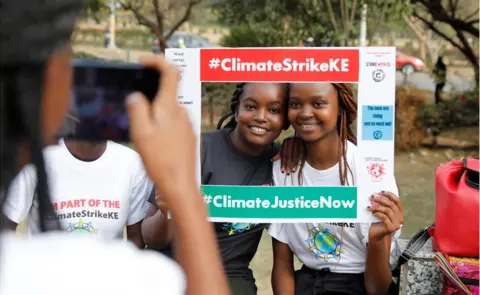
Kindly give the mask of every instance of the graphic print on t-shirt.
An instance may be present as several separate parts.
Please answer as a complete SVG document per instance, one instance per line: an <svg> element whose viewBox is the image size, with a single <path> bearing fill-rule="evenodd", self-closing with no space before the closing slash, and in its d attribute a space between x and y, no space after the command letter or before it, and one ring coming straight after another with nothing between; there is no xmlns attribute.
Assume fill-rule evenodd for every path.
<svg viewBox="0 0 480 295"><path fill-rule="evenodd" d="M67 228L66 229L67 233L78 235L78 234L83 235L96 235L99 230L99 229L96 228L92 226L92 222L85 222L81 219L76 223L69 223Z"/></svg>
<svg viewBox="0 0 480 295"><path fill-rule="evenodd" d="M224 223L222 229L223 229L228 232L228 236L233 235L245 232L250 230L259 224L257 223Z"/></svg>
<svg viewBox="0 0 480 295"><path fill-rule="evenodd" d="M308 239L305 240L305 242L308 246L308 251L312 252L317 258L323 258L325 262L326 262L332 259L339 261L341 257L341 253L343 252L343 247L342 243L336 236L331 234L328 230L320 225L315 225L309 228L307 224L308 234Z"/></svg>
<svg viewBox="0 0 480 295"><path fill-rule="evenodd" d="M222 229L226 231L227 231L229 236L244 232L250 230L256 226L260 224L258 223L224 223ZM261 186L272 186L269 184L265 184Z"/></svg>

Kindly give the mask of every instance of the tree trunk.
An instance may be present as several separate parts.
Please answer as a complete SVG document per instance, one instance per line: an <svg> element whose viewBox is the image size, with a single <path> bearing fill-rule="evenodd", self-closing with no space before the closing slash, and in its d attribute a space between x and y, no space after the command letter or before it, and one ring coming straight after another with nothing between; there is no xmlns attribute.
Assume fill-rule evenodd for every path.
<svg viewBox="0 0 480 295"><path fill-rule="evenodd" d="M214 123L214 110L215 112L214 105L214 97L213 95L209 95L208 98L209 114L209 123L211 127L215 126Z"/></svg>
<svg viewBox="0 0 480 295"><path fill-rule="evenodd" d="M426 49L425 51L426 44L425 40L418 39L419 45L419 51L420 59L425 62L426 62Z"/></svg>
<svg viewBox="0 0 480 295"><path fill-rule="evenodd" d="M157 34L157 37L159 41L160 51L163 53L161 54L165 54L165 51L167 47L168 46L166 41L164 37L162 36L164 35L158 36Z"/></svg>

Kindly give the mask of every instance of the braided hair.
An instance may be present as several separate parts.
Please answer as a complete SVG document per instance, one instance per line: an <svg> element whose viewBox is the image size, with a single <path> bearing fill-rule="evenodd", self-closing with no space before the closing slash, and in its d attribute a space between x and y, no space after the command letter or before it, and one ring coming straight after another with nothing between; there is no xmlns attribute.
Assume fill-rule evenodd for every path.
<svg viewBox="0 0 480 295"><path fill-rule="evenodd" d="M240 83L236 85L236 88L232 96L231 100L230 109L230 113L227 114L223 116L222 117L219 121L217 125L217 130L224 129L222 128L231 129L235 129L236 125L237 124L234 116L237 110L240 103L240 96L242 95L244 88L247 83ZM226 125L222 127L223 124L229 117L230 119Z"/></svg>
<svg viewBox="0 0 480 295"><path fill-rule="evenodd" d="M337 124L337 131L340 137L339 144L339 172L341 185L349 184L347 174L347 170L348 170L353 180L353 173L348 164L347 157L347 142L349 141L356 145L357 143L357 139L352 129L352 124L355 120L357 116L357 103L355 100L351 86L345 83L333 83L333 86L337 89L340 112Z"/></svg>
<svg viewBox="0 0 480 295"><path fill-rule="evenodd" d="M357 143L357 139L352 129L352 124L355 120L357 116L357 103L354 97L350 84L342 83L332 83L338 94L339 110L339 114L337 124L337 130L339 137L338 149L339 153L338 157L340 181L341 185L349 185L347 174L347 170L353 178L353 172L348 164L347 155L347 145L348 141L352 142L355 146ZM306 145L304 141L297 136L299 135L295 133L295 137L285 139L284 144L286 146L285 141L292 141L292 146L289 150L281 153L286 154L293 159L299 159L300 163L298 178L298 182L301 186L303 182L302 176L302 172L306 159Z"/></svg>
<svg viewBox="0 0 480 295"><path fill-rule="evenodd" d="M232 129L232 130L236 128L237 123L235 119L235 114L237 111L240 104L240 98L244 91L245 87L248 83L238 83L234 92L231 99L230 109L230 113L223 115L217 124L217 130L224 129ZM286 102L284 105L284 113L285 117L284 124L282 128L285 130L289 129L290 124L287 119L288 105ZM285 93L286 101L288 101L289 84L283 84L285 89ZM229 118L231 119L222 127L223 123Z"/></svg>

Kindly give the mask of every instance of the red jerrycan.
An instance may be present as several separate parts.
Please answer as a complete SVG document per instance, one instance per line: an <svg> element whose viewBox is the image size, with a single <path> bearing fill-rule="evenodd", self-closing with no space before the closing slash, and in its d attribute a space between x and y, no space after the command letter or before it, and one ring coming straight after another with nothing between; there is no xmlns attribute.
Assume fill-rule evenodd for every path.
<svg viewBox="0 0 480 295"><path fill-rule="evenodd" d="M436 209L435 226L432 230L433 244L435 251L458 257L468 257L475 258L479 256L479 158L468 158L463 160L456 160L437 167L435 174L436 204Z"/></svg>

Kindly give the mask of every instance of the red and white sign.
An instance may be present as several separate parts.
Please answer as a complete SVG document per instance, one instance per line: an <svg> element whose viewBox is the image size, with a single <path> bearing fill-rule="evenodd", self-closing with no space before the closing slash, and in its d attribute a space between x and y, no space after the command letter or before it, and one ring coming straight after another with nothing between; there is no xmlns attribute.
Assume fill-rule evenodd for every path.
<svg viewBox="0 0 480 295"><path fill-rule="evenodd" d="M200 139L202 118L201 110L202 104L202 82L233 83L245 82L314 83L357 83L357 147L355 163L357 194L357 217L354 222L375 222L379 221L365 208L370 204L369 196L389 188L394 182L394 139L385 140L380 137L362 135L371 132L378 134L386 123L394 124L395 88L395 47L371 47L315 48L309 47L291 48L170 48L166 50L166 58L181 70L181 77L178 90L178 100L188 111L196 134ZM383 119L383 113L368 113L369 107L375 111L377 106L382 107L387 106L393 113L392 117ZM197 140L197 180L199 185L201 180L200 149L200 140ZM344 222L341 220L322 218L323 222ZM230 94L222 98L230 101ZM378 126L378 130L367 127ZM365 115L363 110L367 106Z"/></svg>
<svg viewBox="0 0 480 295"><path fill-rule="evenodd" d="M283 48L257 49L200 49L200 78L202 82L321 82L338 82L357 83L359 78L359 49L288 49Z"/></svg>

